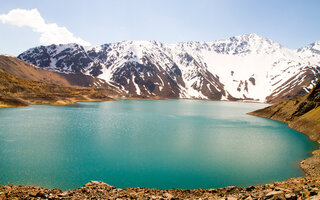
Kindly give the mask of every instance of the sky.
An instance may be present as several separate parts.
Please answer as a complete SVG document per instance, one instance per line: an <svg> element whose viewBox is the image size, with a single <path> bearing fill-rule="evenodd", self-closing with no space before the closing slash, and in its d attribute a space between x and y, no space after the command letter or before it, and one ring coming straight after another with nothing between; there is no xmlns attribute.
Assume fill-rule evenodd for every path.
<svg viewBox="0 0 320 200"><path fill-rule="evenodd" d="M16 56L26 50L35 46L73 42L85 45L97 45L128 40L154 40L169 43L188 41L213 41L249 33L255 33L279 43L285 47L292 49L303 47L320 39L320 0L89 0L27 0L0 0L0 54L5 54Z"/></svg>

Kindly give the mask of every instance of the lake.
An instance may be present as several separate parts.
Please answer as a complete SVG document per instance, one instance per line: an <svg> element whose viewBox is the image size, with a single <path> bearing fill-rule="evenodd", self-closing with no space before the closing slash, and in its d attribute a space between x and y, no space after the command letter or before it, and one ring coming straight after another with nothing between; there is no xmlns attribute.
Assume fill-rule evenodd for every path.
<svg viewBox="0 0 320 200"><path fill-rule="evenodd" d="M189 189L202 188L215 188L233 185L240 186L269 183L303 175L298 166L299 161L309 156L312 150L316 148L317 144L311 141L304 135L289 128L285 124L267 119L246 115L246 113L266 106L266 104L213 101L179 100L120 100L112 102L83 102L78 105L62 106L37 105L20 108L8 108L0 109L0 185L9 184L37 185L49 188L72 189L77 188L92 180L99 180L120 188L133 187L142 187L166 189L177 188Z"/></svg>

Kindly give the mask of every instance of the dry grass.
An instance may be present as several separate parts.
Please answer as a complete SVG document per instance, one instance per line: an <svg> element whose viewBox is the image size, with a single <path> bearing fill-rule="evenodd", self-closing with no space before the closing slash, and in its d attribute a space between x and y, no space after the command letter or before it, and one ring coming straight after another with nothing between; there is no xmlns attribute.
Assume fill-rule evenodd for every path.
<svg viewBox="0 0 320 200"><path fill-rule="evenodd" d="M68 104L72 104L78 101L102 101L113 100L107 96L104 91L92 88L85 88L67 87L50 83L38 81L34 81L21 78L13 76L0 70L0 104L2 107L21 106L25 106L29 104L56 104L61 105Z"/></svg>
<svg viewBox="0 0 320 200"><path fill-rule="evenodd" d="M275 120L280 121L287 123L290 127L308 135L312 140L320 142L320 80L310 93L308 94L285 101L279 103L253 112L248 114L268 118Z"/></svg>

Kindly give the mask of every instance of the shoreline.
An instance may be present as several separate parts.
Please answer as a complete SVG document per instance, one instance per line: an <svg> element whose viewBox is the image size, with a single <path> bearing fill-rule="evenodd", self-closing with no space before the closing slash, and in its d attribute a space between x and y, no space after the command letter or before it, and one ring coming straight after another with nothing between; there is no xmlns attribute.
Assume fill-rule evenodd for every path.
<svg viewBox="0 0 320 200"><path fill-rule="evenodd" d="M276 119L271 119L267 117L260 116L253 113L246 113L249 115L268 119L284 123L285 124L290 128L297 131L302 134L307 136L309 140L310 140L317 143L317 148L314 150L310 152L310 157L305 158L297 163L300 169L304 172L304 176L302 177L315 177L320 178L320 142L319 140L315 140L309 135L293 128L286 122ZM296 178L298 177L294 177L292 178Z"/></svg>
<svg viewBox="0 0 320 200"><path fill-rule="evenodd" d="M47 189L36 186L30 186L14 185L10 184L6 185L0 185L0 199L80 199L96 198L103 199L114 199L118 198L123 199L192 199L196 198L215 199L300 199L320 199L320 141L316 141L307 134L297 130L299 132L308 136L309 139L318 143L317 149L311 152L311 156L298 162L300 169L304 172L304 176L300 177L294 177L283 181L279 181L267 184L243 187L232 186L214 189L174 189L168 190L146 188L142 187L132 188L117 188L100 181L91 181L78 189L63 191L59 189ZM248 113L246 114L271 119L252 113ZM276 120L287 124L290 128L294 129L286 122L280 120ZM58 105L56 104L48 103L47 105ZM71 104L57 104L60 105L73 105ZM22 107L20 106L9 106L12 107ZM39 104L30 104L34 106ZM92 102L89 100L83 100L85 101ZM132 98L124 98L127 99L134 99Z"/></svg>
<svg viewBox="0 0 320 200"><path fill-rule="evenodd" d="M320 177L320 170L316 170L317 168L320 169L320 140L316 140L314 139L308 134L298 130L290 126L290 124L284 121L282 121L278 119L271 119L267 117L261 116L258 115L252 112L246 114L250 115L268 119L284 123L285 124L290 128L297 131L302 134L306 135L308 138L310 140L317 143L317 148L314 150L310 152L311 156L299 161L298 165L303 172L304 172L304 176L311 176Z"/></svg>
<svg viewBox="0 0 320 200"><path fill-rule="evenodd" d="M52 102L45 101L41 102L32 102L28 104L24 105L16 105L6 104L0 103L0 109L3 108L11 108L26 107L34 105L44 105L59 106L76 105L79 103L77 102L101 102L112 101L116 101L116 99L109 97L102 99L97 99L85 97L87 99L76 99L78 98L73 99L59 100Z"/></svg>
<svg viewBox="0 0 320 200"><path fill-rule="evenodd" d="M73 99L70 101L60 100L53 102L45 101L47 102L39 103L31 103L24 105L16 105L6 104L0 103L0 109L3 108L28 107L26 106L37 105L76 105L78 101L79 102L98 102L113 101L117 101L117 99L138 100L186 100L207 101L228 102L253 103L256 104L260 104L273 105L271 104L258 101L244 100L220 100L200 99L180 98L158 97L160 96L146 97L130 97L113 95L109 95L106 97L110 99L89 99L91 98L78 100L77 99Z"/></svg>

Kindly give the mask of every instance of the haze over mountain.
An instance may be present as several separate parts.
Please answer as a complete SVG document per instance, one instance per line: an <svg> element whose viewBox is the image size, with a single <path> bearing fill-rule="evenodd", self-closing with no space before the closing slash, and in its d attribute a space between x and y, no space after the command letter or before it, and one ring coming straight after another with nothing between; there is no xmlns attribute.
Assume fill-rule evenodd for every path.
<svg viewBox="0 0 320 200"><path fill-rule="evenodd" d="M17 57L47 70L70 74L84 74L99 78L104 82L118 88L129 96L142 97L150 97L157 96L162 97L208 99L217 100L253 100L263 102L273 102L306 93L311 90L320 74L320 45L319 41L297 50L288 49L273 41L255 34L247 34L233 37L224 40L219 40L211 42L184 42L173 44L162 43L155 41L126 41L95 46L83 46L75 44L41 46L29 49ZM97 80L90 86L103 87Z"/></svg>

